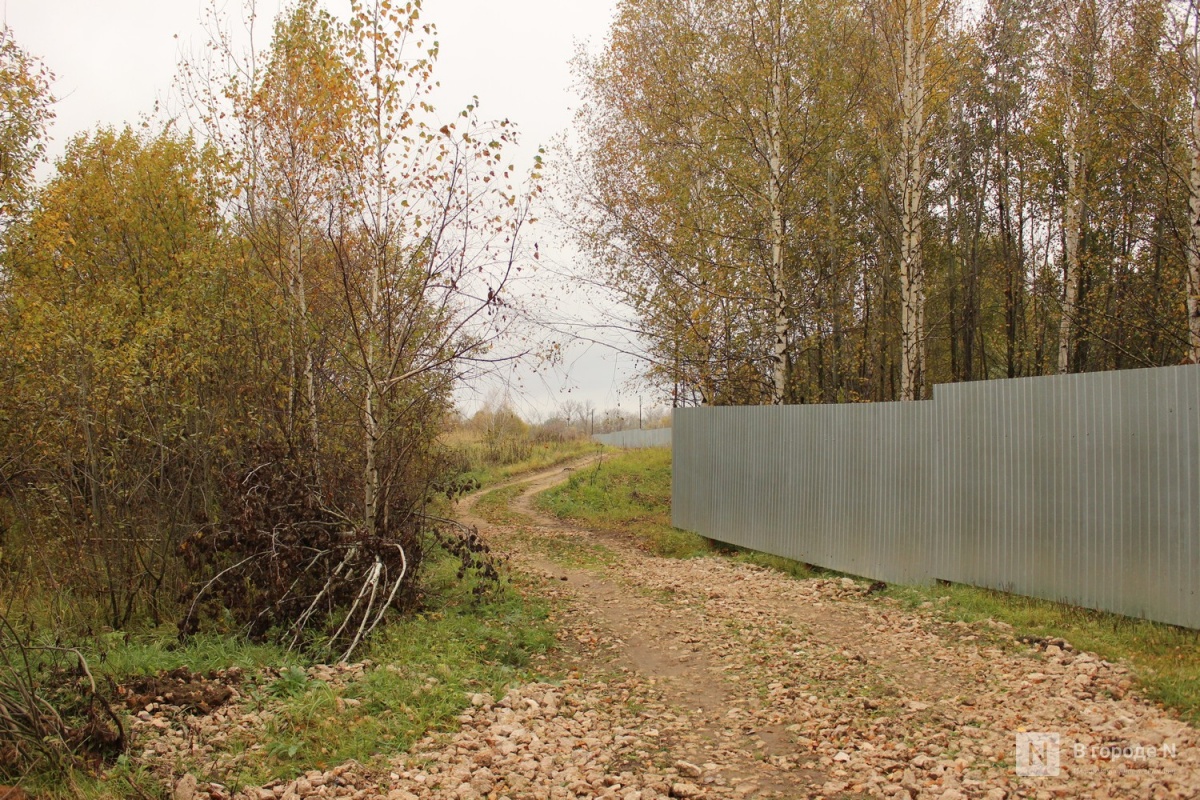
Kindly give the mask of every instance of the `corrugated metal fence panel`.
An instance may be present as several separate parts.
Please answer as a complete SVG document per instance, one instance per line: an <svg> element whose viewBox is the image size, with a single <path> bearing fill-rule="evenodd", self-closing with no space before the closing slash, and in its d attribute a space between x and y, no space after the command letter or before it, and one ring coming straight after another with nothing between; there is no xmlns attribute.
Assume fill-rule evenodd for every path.
<svg viewBox="0 0 1200 800"><path fill-rule="evenodd" d="M690 409L675 411L673 524L719 540L889 582L918 582L941 578L1200 628L1200 368L1193 366L945 385L923 403Z"/></svg>
<svg viewBox="0 0 1200 800"><path fill-rule="evenodd" d="M593 440L609 446L631 449L654 447L671 447L672 441L672 432L670 428L658 428L656 429L639 429L619 431L613 433L592 435Z"/></svg>
<svg viewBox="0 0 1200 800"><path fill-rule="evenodd" d="M676 410L674 417L675 440L673 524L717 540L835 569L894 582L916 582L924 579L927 558L920 545L929 519L928 498L931 409L922 404L910 409L891 403L848 406L770 407L732 407Z"/></svg>

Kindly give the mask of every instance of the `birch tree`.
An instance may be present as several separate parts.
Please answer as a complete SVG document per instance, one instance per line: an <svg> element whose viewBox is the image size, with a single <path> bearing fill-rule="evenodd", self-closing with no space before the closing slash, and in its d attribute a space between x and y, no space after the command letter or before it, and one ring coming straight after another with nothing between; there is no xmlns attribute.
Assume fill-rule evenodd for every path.
<svg viewBox="0 0 1200 800"><path fill-rule="evenodd" d="M1188 0L1181 6L1176 22L1175 43L1182 74L1186 80L1188 105L1187 146L1188 165L1186 173L1187 199L1186 256L1187 264L1185 305L1188 324L1188 360L1192 363L1200 364L1200 1Z"/></svg>
<svg viewBox="0 0 1200 800"><path fill-rule="evenodd" d="M1083 263L1082 243L1086 222L1090 156L1095 145L1095 123L1098 112L1098 84L1102 79L1104 52L1107 43L1106 27L1112 24L1118 9L1100 0L1064 0L1058 10L1060 24L1052 27L1050 36L1051 60L1051 86L1061 119L1061 154L1064 183L1062 198L1062 241L1063 287L1057 350L1057 368L1059 373L1072 372L1072 358L1078 334L1079 309Z"/></svg>
<svg viewBox="0 0 1200 800"><path fill-rule="evenodd" d="M799 209L818 205L805 191L821 184L822 165L858 99L836 50L850 26L848 9L838 2L759 2L674 4L643 0L622 4L610 46L598 61L581 63L582 77L592 93L584 118L588 155L596 164L575 199L598 219L584 230L608 232L587 242L597 260L612 263L617 272L639 262L674 264L631 283L634 287L667 286L672 274L698 294L685 329L701 341L714 370L698 380L705 403L719 395L707 387L726 382L737 372L721 366L731 356L758 362L758 378L737 377L741 391L720 393L747 402L781 403L793 398L791 366L807 295L798 289L813 282L815 252L793 223L810 226ZM655 320L664 318L655 304L635 301L645 332L655 336ZM642 298L670 298L678 293L641 290ZM621 163L637 163L637 169L618 171ZM693 275L678 273L683 263Z"/></svg>
<svg viewBox="0 0 1200 800"><path fill-rule="evenodd" d="M590 98L580 119L585 169L574 192L576 219L596 270L589 278L615 287L631 308L630 327L646 338L646 377L676 398L682 381L700 402L919 399L936 382L1175 363L1191 348L1194 294L1190 161L1185 141L1195 116L1187 42L1195 22L1177 26L1172 42L1163 33L1161 0L1057 0L1050 14L1006 0L988 0L980 17L948 0L879 0L867 6L868 37L841 20L862 20L862 9L798 0L725 3L631 0L621 4L610 42L580 73ZM1180 0L1175 17L1193 19L1196 11ZM1161 68L1164 55L1173 61L1176 78Z"/></svg>
<svg viewBox="0 0 1200 800"><path fill-rule="evenodd" d="M923 398L927 373L926 274L922 245L925 220L934 90L939 76L936 69L931 72L931 60L937 68L939 38L945 26L948 8L944 0L886 0L876 10L876 26L888 68L889 88L896 106L898 135L894 166L899 197L898 224L898 253L901 329L901 400L914 400Z"/></svg>
<svg viewBox="0 0 1200 800"><path fill-rule="evenodd" d="M54 76L40 61L21 47L7 25L0 25L0 227L0 233L23 211L32 188L34 167L45 152L47 128L53 117L53 97L48 87Z"/></svg>
<svg viewBox="0 0 1200 800"><path fill-rule="evenodd" d="M409 490L400 479L404 454L414 448L412 411L422 398L445 404L452 382L474 360L483 359L510 319L503 300L504 290L522 255L520 237L539 174L536 164L531 174L504 160L507 146L515 142L516 130L510 122L485 123L479 119L474 103L458 113L454 121L438 127L431 123L429 98L437 54L434 28L420 20L418 7L396 7L384 1L352 4L350 52L362 100L356 140L361 143L355 169L344 181L359 187L353 201L329 227L335 248L349 336L340 349L342 362L361 381L353 391L361 404L363 468L363 527L369 532L387 531L397 508L393 497Z"/></svg>

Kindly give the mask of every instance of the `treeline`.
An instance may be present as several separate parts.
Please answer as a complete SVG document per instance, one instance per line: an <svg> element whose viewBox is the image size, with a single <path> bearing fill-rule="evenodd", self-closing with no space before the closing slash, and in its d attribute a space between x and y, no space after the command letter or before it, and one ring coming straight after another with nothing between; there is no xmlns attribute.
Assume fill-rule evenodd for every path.
<svg viewBox="0 0 1200 800"><path fill-rule="evenodd" d="M974 5L956 0L623 0L603 51L575 63L588 100L580 112L568 211L599 279L623 296L647 345L647 379L677 405L872 401L926 397L934 383L1200 362L1200 43L1195 0L1059 0L1035 4L996 0Z"/></svg>
<svg viewBox="0 0 1200 800"><path fill-rule="evenodd" d="M36 617L67 632L169 621L186 632L203 623L349 653L393 609L413 600L431 524L425 514L431 495L454 491L455 469L437 440L451 416L454 381L483 359L508 322L501 292L520 255L517 240L537 178L525 185L502 158L514 135L508 123L483 124L469 106L445 125L430 120L436 41L413 5L356 2L347 21L330 16L313 0L300 0L275 21L270 43L248 60L227 40L212 41L208 59L185 65L179 85L187 126L96 131L73 138L44 186L32 179L52 110L49 73L4 31L0 78L7 103L0 139L4 200L0 280L0 611L13 616L34 597Z"/></svg>

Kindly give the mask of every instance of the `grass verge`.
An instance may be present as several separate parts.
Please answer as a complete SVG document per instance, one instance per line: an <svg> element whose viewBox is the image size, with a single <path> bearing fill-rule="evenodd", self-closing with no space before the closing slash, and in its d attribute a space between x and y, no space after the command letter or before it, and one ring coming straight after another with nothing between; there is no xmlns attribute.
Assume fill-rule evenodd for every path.
<svg viewBox="0 0 1200 800"><path fill-rule="evenodd" d="M1018 638L1062 638L1076 648L1093 652L1105 660L1124 663L1135 673L1141 695L1174 709L1192 725L1200 725L1200 632L1163 624L1075 606L958 584L940 584L932 587L892 586L883 594L896 598L907 607L920 607L929 602L937 614L953 621L974 622L989 619L1009 624Z"/></svg>
<svg viewBox="0 0 1200 800"><path fill-rule="evenodd" d="M532 520L528 516L512 509L511 504L513 500L524 492L526 488L523 484L514 484L487 491L481 495L475 504L474 509L479 516L488 522L493 524L511 526L532 524Z"/></svg>
<svg viewBox="0 0 1200 800"><path fill-rule="evenodd" d="M309 769L326 769L352 759L363 763L402 752L428 733L456 729L458 717L475 692L501 697L510 685L551 676L546 655L555 643L550 604L518 576L485 586L483 594L475 594L476 581L457 575L461 562L443 553L428 566L423 589L429 602L421 613L394 622L376 636L362 656L374 665L358 677L335 683L309 679L306 669L311 663L278 647L250 644L232 637L195 637L184 646L167 636L130 638L118 633L102 640L89 658L100 681L120 683L132 677L185 666L198 673L241 666L246 678L239 686L244 710L258 713L260 725L227 727L215 751L204 756L205 763L186 755L167 755L162 762L139 757L144 741L99 774L30 775L21 784L40 796L97 798L162 796L161 771L192 772L202 781L220 782L234 792L275 779L291 779Z"/></svg>
<svg viewBox="0 0 1200 800"><path fill-rule="evenodd" d="M238 777L242 784L256 784L272 778L289 778L306 769L325 768L353 759L363 763L404 751L429 732L453 729L471 693L490 693L498 699L510 685L543 677L544 655L554 644L549 606L523 584L507 581L481 601L456 576L458 562L446 558L435 566L428 578L428 592L439 604L410 619L395 623L373 642L367 655L374 665L360 680L338 687L314 680L303 683L279 704L265 728L266 758Z"/></svg>
<svg viewBox="0 0 1200 800"><path fill-rule="evenodd" d="M661 556L685 558L711 554L717 549L712 542L695 534L675 528L670 523L671 452L663 447L621 452L575 472L566 482L535 496L534 503L537 508L560 518L570 520L592 529L631 535L647 550Z"/></svg>
<svg viewBox="0 0 1200 800"><path fill-rule="evenodd" d="M485 488L522 474L549 468L584 456L602 452L604 447L586 437L559 442L549 442L533 446L531 455L516 462L500 465L479 464L466 473L464 477L478 481L481 487Z"/></svg>

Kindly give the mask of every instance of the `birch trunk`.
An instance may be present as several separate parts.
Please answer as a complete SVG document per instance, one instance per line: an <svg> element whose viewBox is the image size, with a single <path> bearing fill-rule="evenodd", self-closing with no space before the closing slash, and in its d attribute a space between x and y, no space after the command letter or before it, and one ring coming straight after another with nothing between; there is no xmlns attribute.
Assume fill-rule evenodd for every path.
<svg viewBox="0 0 1200 800"><path fill-rule="evenodd" d="M900 262L902 351L901 376L901 399L907 401L921 399L926 366L925 345L925 292L921 222L925 177L924 153L926 134L925 107L928 30L926 0L910 0L905 6L904 30L902 36L901 117L901 148L900 159L902 196L901 201Z"/></svg>
<svg viewBox="0 0 1200 800"><path fill-rule="evenodd" d="M1192 106L1189 147L1190 163L1188 178L1189 195L1188 202L1189 213L1187 271L1188 357L1191 363L1200 364L1200 14L1193 13L1192 17L1190 46L1188 50L1191 84ZM1193 0L1193 11L1198 13L1197 3Z"/></svg>
<svg viewBox="0 0 1200 800"><path fill-rule="evenodd" d="M366 461L362 483L365 495L362 507L367 534L379 534L379 417L383 409L383 399L379 391L379 382L376 377L376 333L379 315L380 287L385 251L381 246L371 266L371 306L367 313L366 325L362 326L366 337L366 368L362 372L366 381L366 396L362 405L362 429ZM377 207L382 207L381 200Z"/></svg>
<svg viewBox="0 0 1200 800"><path fill-rule="evenodd" d="M367 534L379 534L381 481L378 459L379 443L382 435L380 421L386 399L381 388L381 377L376 370L376 345L387 346L383 336L384 323L381 318L382 284L388 257L387 239L389 222L385 206L385 197L387 177L387 146L384 131L385 110L384 99L378 92L373 99L375 208L372 217L372 230L374 250L371 266L369 306L363 329L366 339L364 372L365 387L364 406L364 523ZM375 10L377 27L379 8L377 4ZM380 62L375 61L376 70Z"/></svg>
<svg viewBox="0 0 1200 800"><path fill-rule="evenodd" d="M787 341L789 329L784 270L784 247L785 223L782 192L783 174L782 132L780 122L783 106L783 71L779 62L778 40L782 32L777 30L776 35L777 48L772 69L772 106L769 118L769 170L768 201L770 209L771 279L774 326L774 337L771 358L773 368L771 400L774 405L784 404L787 385Z"/></svg>
<svg viewBox="0 0 1200 800"><path fill-rule="evenodd" d="M292 300L298 314L297 335L302 363L300 370L304 384L305 403L307 407L309 444L311 448L314 470L319 462L319 426L315 377L315 366L313 350L311 342L309 312L307 301L307 290L304 271L302 231L303 219L298 214L292 218L293 236L291 248L292 263L290 281ZM295 386L296 376L295 355L293 350L292 357L293 396L300 392Z"/></svg>
<svg viewBox="0 0 1200 800"><path fill-rule="evenodd" d="M310 446L312 447L314 470L319 463L319 425L313 348L311 342L306 284L302 267L298 261L298 279L301 334L304 353L304 364L303 368L308 409Z"/></svg>
<svg viewBox="0 0 1200 800"><path fill-rule="evenodd" d="M1081 158L1077 148L1076 119L1068 119L1066 134L1067 188L1064 209L1064 297L1059 329L1058 356L1058 373L1063 374L1070 372L1071 351L1075 336L1075 322L1077 309L1080 275L1080 245L1082 218L1082 191Z"/></svg>

